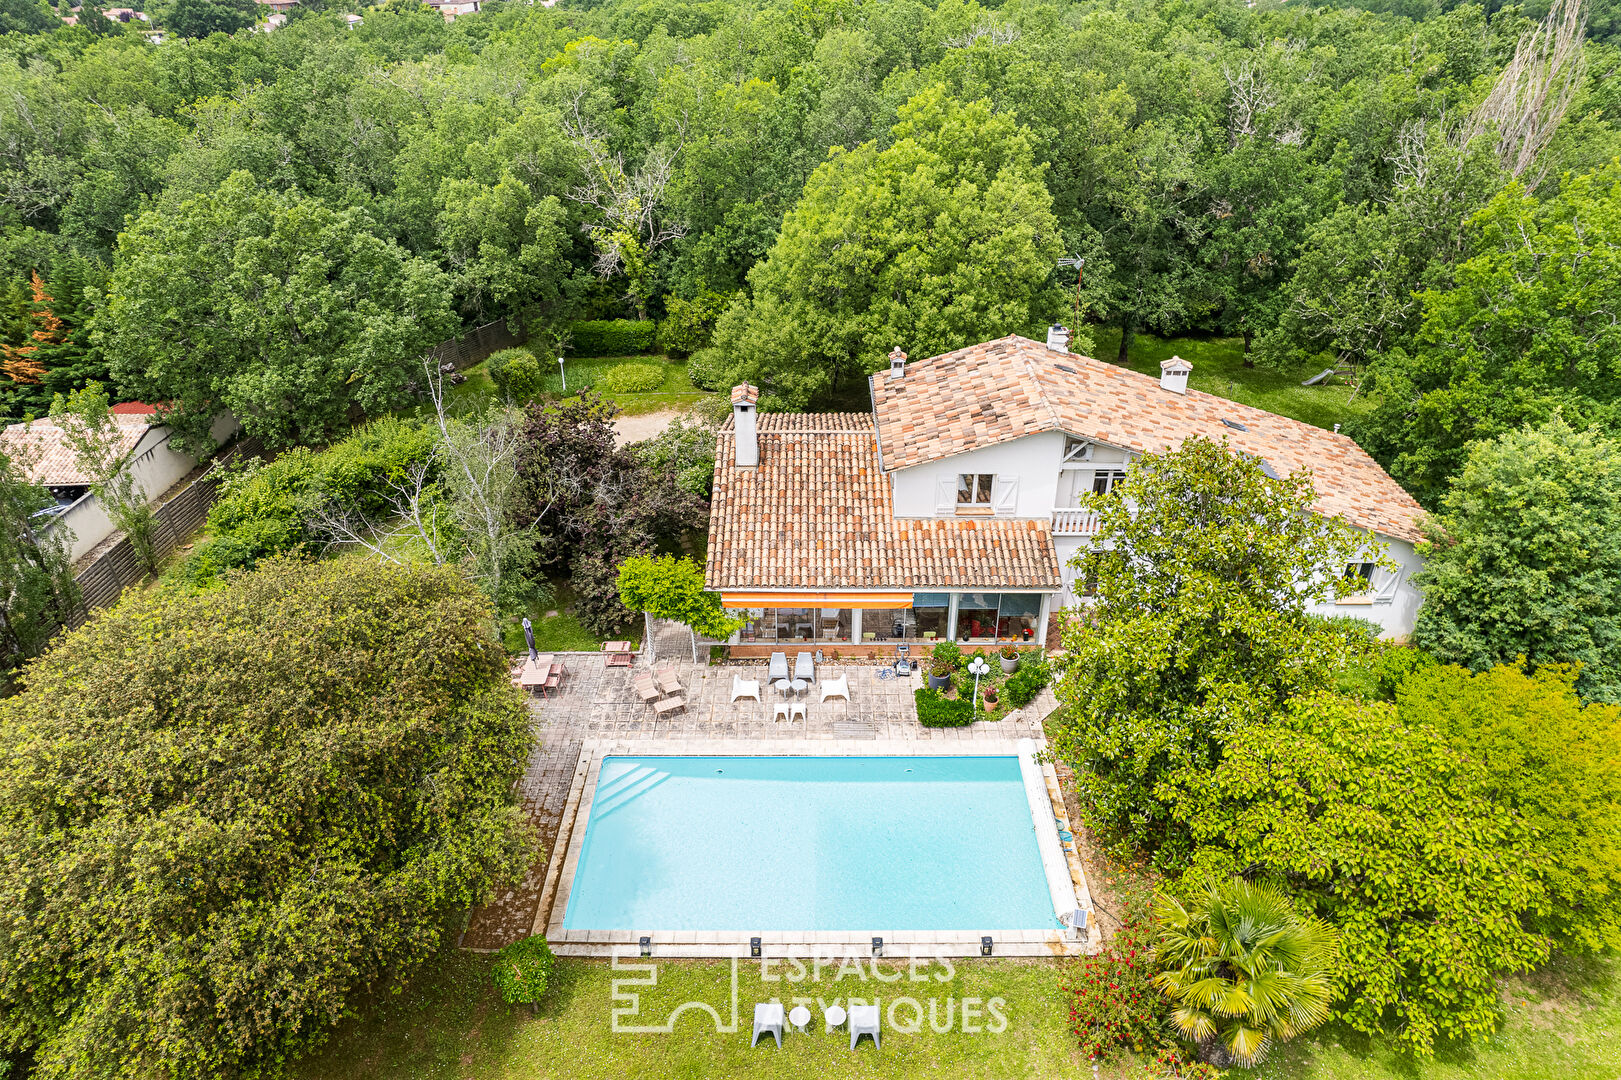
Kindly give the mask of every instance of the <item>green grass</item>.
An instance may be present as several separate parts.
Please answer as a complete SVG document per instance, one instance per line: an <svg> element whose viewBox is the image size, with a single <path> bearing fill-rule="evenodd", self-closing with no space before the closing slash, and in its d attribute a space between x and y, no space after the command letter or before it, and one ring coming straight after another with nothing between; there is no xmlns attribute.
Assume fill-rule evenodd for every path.
<svg viewBox="0 0 1621 1080"><path fill-rule="evenodd" d="M672 409L683 410L714 395L697 389L689 380L685 361L659 355L570 358L565 363L568 393L573 394L591 386L610 368L623 363L633 362L659 365L664 371L664 382L657 390L641 393L623 393L605 394L626 415L638 415ZM455 405L472 408L496 399L496 389L487 371L487 363L482 362L463 371L468 380L450 390L450 400ZM563 382L553 361L543 385L543 396L548 399L564 397Z"/></svg>
<svg viewBox="0 0 1621 1080"><path fill-rule="evenodd" d="M1373 403L1364 395L1356 394L1343 378L1332 379L1333 386L1301 387L1301 381L1322 371L1327 362L1284 370L1244 367L1241 338L1191 337L1164 339L1140 333L1133 339L1128 366L1133 370L1159 377L1161 361L1177 355L1193 364L1190 387L1328 429L1367 412ZM1094 357L1113 362L1117 356L1120 336L1118 328L1090 326Z"/></svg>
<svg viewBox="0 0 1621 1080"><path fill-rule="evenodd" d="M560 960L552 988L536 1012L505 1007L488 986L489 957L464 953L444 955L430 974L401 996L373 1005L364 1019L343 1024L324 1050L294 1071L303 1080L575 1078L891 1077L900 1080L941 1077L1086 1077L1091 1070L1075 1053L1061 993L1062 964L1048 961L958 961L951 981L877 983L824 969L819 983L761 982L759 966L740 963L740 1033L716 1034L708 1016L688 1010L672 1034L615 1034L611 1029L613 972L605 961ZM1230 1080L1582 1080L1621 1077L1621 998L1614 961L1563 960L1532 976L1504 983L1505 1023L1493 1038L1468 1048L1442 1048L1431 1062L1404 1059L1389 1038L1371 1040L1333 1025L1283 1047L1258 1071L1230 1070ZM938 998L1003 998L1004 1032L903 1033L886 1028L881 1051L866 1043L852 1056L843 1035L786 1033L783 1049L747 1046L752 1003L777 997L786 1004L793 996L879 998L884 1010L895 997ZM641 1015L661 1020L675 1005L688 1000L709 1001L729 1012L729 965L723 962L661 962L657 988L641 988ZM1129 1057L1102 1067L1103 1080L1142 1078L1141 1066Z"/></svg>
<svg viewBox="0 0 1621 1080"><path fill-rule="evenodd" d="M306 1080L413 1077L428 1080L683 1078L889 1077L946 1078L1080 1077L1083 1070L1065 1027L1056 966L1049 962L1001 961L958 963L950 981L908 982L904 966L884 971L902 975L900 982L875 983L868 965L864 981L850 974L835 983L835 969L823 969L819 983L761 982L759 965L740 962L739 1033L717 1034L710 1016L688 1009L672 1034L615 1034L612 1030L612 970L606 962L560 959L552 987L536 1015L506 1007L489 988L487 957L462 954L444 958L434 978L384 1005L370 1019L344 1025L326 1050L296 1071ZM886 1029L881 1050L866 1040L854 1055L843 1033L825 1034L813 1024L807 1034L786 1032L781 1052L767 1039L753 1049L748 1046L753 1004L776 996L788 1006L795 995L814 997L877 999L887 1012L891 999L908 995L924 1003L924 1026L917 1035ZM730 966L727 962L661 962L657 988L641 987L640 1023L660 1023L676 1005L691 1000L712 1001L729 1020ZM1005 1031L931 1033L926 1013L931 996L939 999L937 1016L943 1018L947 1000L1004 998ZM927 966L919 971L924 979L944 969Z"/></svg>
<svg viewBox="0 0 1621 1080"><path fill-rule="evenodd" d="M566 579L557 579L551 582L552 596L531 599L522 610L501 616L499 623L503 645L513 656L526 650L521 621L526 613L530 618L538 652L596 652L605 639L596 636L581 625L574 613L575 596ZM643 629L642 622L638 619L614 636L639 646ZM552 610L558 614L548 615Z"/></svg>

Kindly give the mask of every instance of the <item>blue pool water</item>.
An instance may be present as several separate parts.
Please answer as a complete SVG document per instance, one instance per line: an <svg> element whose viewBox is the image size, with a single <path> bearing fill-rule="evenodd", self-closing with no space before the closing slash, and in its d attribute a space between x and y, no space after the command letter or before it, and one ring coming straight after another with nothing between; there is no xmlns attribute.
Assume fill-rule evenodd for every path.
<svg viewBox="0 0 1621 1080"><path fill-rule="evenodd" d="M564 920L564 928L584 930L963 930L1045 929L1056 925L1018 762L1007 757L612 757L603 760Z"/></svg>

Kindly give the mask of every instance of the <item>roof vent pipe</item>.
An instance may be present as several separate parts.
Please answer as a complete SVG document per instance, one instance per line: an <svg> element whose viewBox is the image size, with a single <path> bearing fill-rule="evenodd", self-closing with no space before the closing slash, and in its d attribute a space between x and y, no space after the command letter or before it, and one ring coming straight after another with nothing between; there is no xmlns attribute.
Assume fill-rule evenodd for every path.
<svg viewBox="0 0 1621 1080"><path fill-rule="evenodd" d="M889 378L897 380L903 378L907 353L897 346L887 355L890 362Z"/></svg>
<svg viewBox="0 0 1621 1080"><path fill-rule="evenodd" d="M1046 344L1050 350L1062 353L1067 353L1070 340L1070 331L1062 325L1049 325Z"/></svg>
<svg viewBox="0 0 1621 1080"><path fill-rule="evenodd" d="M1178 356L1174 356L1161 362L1162 373L1160 383L1162 389L1179 394L1186 394L1189 376L1193 366Z"/></svg>
<svg viewBox="0 0 1621 1080"><path fill-rule="evenodd" d="M752 468L758 466L758 442L756 420L758 388L743 382L732 389L731 398L734 421L735 463L738 468Z"/></svg>

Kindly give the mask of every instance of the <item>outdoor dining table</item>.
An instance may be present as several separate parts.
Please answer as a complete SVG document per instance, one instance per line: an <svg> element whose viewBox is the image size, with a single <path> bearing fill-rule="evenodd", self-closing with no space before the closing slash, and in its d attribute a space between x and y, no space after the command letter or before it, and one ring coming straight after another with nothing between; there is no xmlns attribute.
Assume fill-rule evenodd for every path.
<svg viewBox="0 0 1621 1080"><path fill-rule="evenodd" d="M526 689L536 686L543 686L551 675L554 667L555 659L553 654L540 654L535 659L526 661L519 675L520 686Z"/></svg>

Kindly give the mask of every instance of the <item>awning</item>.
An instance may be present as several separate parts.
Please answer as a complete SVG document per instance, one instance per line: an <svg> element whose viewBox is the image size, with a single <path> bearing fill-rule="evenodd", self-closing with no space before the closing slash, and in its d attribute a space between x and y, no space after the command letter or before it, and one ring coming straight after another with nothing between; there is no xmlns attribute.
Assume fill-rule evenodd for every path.
<svg viewBox="0 0 1621 1080"><path fill-rule="evenodd" d="M912 592L831 592L721 591L723 607L728 609L794 607L897 609L912 607L913 596Z"/></svg>

